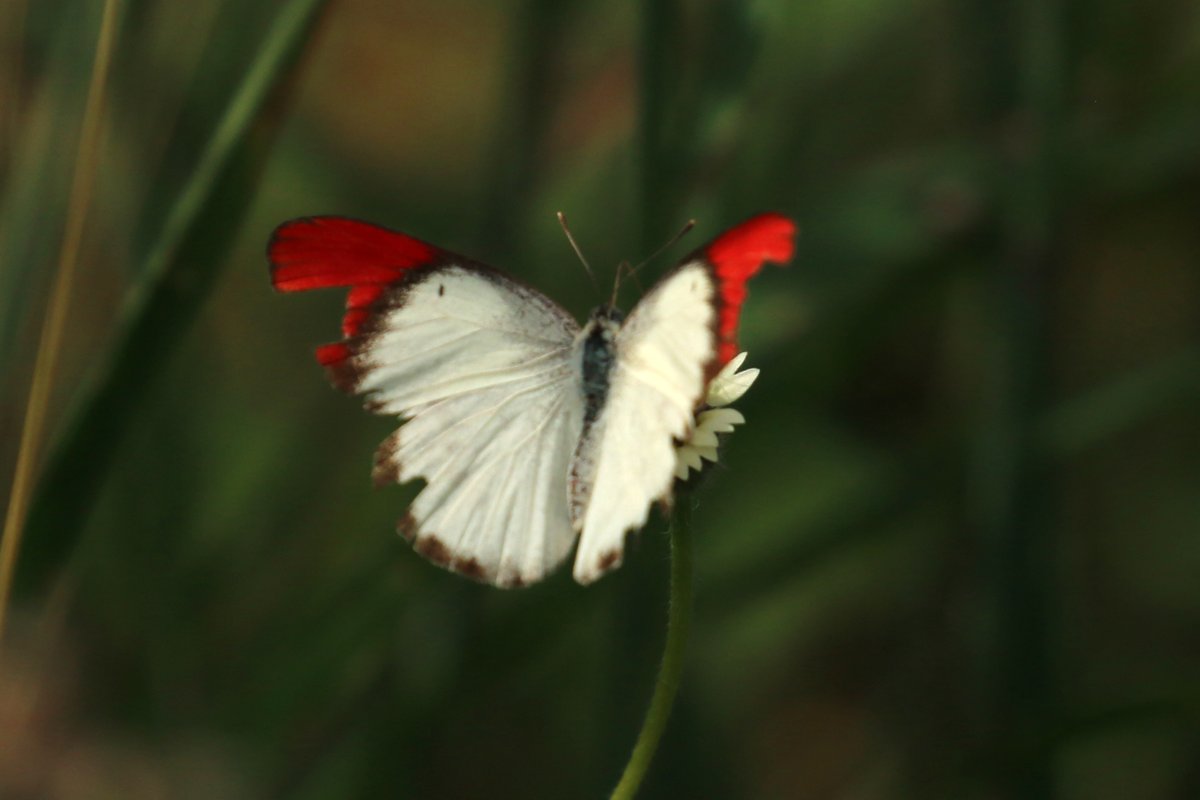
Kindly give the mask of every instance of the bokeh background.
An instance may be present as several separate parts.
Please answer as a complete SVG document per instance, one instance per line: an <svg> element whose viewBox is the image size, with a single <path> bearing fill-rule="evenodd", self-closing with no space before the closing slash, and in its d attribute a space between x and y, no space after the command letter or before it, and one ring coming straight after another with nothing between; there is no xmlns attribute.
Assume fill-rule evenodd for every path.
<svg viewBox="0 0 1200 800"><path fill-rule="evenodd" d="M740 406L749 419L696 493L697 604L684 688L643 796L679 798L936 798L1114 800L1200 797L1200 6L1185 0L754 0L750 1L448 0L126 0L121 6L96 178L0 666L0 795L7 798L565 798L606 796L634 740L656 671L665 625L668 545L657 517L631 546L624 569L584 590L563 574L522 592L483 588L427 565L393 531L414 487L370 488L371 453L393 426L327 386L310 350L336 336L341 293L280 297L270 291L263 251L272 227L291 216L333 212L375 220L504 267L584 315L598 300L553 218L562 209L605 284L620 259L640 260L692 216L699 228L646 275L752 212L774 208L800 221L796 262L755 278L741 336L762 376ZM102 1L3 0L0 20L0 484L9 485L68 201Z"/></svg>

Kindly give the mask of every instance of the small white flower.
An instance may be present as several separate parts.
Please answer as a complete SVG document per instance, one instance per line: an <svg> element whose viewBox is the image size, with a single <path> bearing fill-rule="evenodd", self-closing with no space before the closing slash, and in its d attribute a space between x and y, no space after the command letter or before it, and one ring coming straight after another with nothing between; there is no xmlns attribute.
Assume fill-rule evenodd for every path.
<svg viewBox="0 0 1200 800"><path fill-rule="evenodd" d="M716 464L717 458L718 433L731 433L735 425L745 423L743 415L735 409L725 407L739 399L751 386L760 372L755 368L737 372L747 357L747 353L742 352L729 361L709 383L705 403L706 407L697 414L696 425L688 441L676 448L675 476L682 480L688 479L689 471L699 472L705 459Z"/></svg>

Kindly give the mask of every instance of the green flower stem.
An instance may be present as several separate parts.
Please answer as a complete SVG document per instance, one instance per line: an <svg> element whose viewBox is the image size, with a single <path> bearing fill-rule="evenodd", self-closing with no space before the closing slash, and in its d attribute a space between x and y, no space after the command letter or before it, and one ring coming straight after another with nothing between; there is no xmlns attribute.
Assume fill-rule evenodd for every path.
<svg viewBox="0 0 1200 800"><path fill-rule="evenodd" d="M621 778L611 796L612 800L627 800L634 797L648 770L667 724L680 683L691 619L693 558L691 539L691 498L685 489L676 494L670 529L671 553L671 582L667 636L657 681L642 728Z"/></svg>

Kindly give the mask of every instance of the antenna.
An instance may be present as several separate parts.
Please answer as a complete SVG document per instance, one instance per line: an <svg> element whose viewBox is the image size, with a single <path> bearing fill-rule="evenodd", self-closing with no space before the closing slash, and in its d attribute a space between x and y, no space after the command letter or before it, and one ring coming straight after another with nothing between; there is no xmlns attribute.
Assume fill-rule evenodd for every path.
<svg viewBox="0 0 1200 800"><path fill-rule="evenodd" d="M675 244L685 235L694 228L696 223L695 219L689 219L679 231L665 243L637 265L629 268L626 264L621 265L627 267L625 273L636 280L636 274L641 268ZM619 266L617 272L610 307L615 305L618 290L621 278L621 267Z"/></svg>
<svg viewBox="0 0 1200 800"><path fill-rule="evenodd" d="M611 308L615 307L623 272L633 278L641 291L641 285L637 278L633 273L632 267L628 261L621 261L617 266L615 274L614 284L611 298L608 307Z"/></svg>
<svg viewBox="0 0 1200 800"><path fill-rule="evenodd" d="M593 285L597 292L600 291L593 272L571 232L563 212L557 211L556 215L562 229L572 248L581 262Z"/></svg>

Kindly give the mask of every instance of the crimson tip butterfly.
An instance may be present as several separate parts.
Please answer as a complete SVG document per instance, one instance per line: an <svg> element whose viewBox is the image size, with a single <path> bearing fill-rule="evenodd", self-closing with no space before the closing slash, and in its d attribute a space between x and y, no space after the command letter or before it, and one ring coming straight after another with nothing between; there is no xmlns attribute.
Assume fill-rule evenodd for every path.
<svg viewBox="0 0 1200 800"><path fill-rule="evenodd" d="M367 409L405 421L377 450L373 475L377 484L404 483L421 477L426 483L399 524L401 532L428 560L474 579L506 588L538 582L567 559L578 538L573 576L586 585L621 564L626 533L642 528L654 501L670 504L675 477L675 447L690 435L711 379L737 353L736 332L747 280L766 262L784 263L792 257L795 223L777 214L762 214L741 223L688 255L642 297L627 317L610 303L595 309L583 326L553 300L498 270L399 232L349 218L326 216L295 219L277 227L267 248L273 286L282 293L336 287L349 288L340 341L317 348L316 355L339 389L365 397Z"/></svg>

